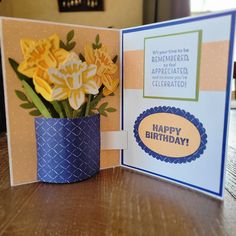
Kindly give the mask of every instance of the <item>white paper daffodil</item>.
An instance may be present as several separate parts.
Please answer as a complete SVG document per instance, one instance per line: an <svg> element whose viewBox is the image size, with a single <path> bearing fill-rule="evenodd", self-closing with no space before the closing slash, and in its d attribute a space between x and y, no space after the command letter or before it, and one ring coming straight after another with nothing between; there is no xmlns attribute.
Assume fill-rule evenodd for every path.
<svg viewBox="0 0 236 236"><path fill-rule="evenodd" d="M89 66L86 62L82 62L75 53L70 53L65 63L61 64L57 69L53 67L49 68L48 72L50 79L54 85L52 89L52 100L64 100L68 98L70 106L75 110L78 110L85 101L85 94L91 94L95 95L99 92L97 83L92 79L96 75L97 69L96 65L90 64Z"/></svg>

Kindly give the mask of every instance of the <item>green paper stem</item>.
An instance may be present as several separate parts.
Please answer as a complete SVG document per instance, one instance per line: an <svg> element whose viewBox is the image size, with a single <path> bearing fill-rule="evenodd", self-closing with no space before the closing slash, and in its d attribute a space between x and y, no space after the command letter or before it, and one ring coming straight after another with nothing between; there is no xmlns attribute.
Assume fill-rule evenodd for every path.
<svg viewBox="0 0 236 236"><path fill-rule="evenodd" d="M45 106L39 97L34 91L28 83L24 80L22 80L22 84L26 94L31 100L34 104L35 106L41 113L45 118L52 118L52 117L46 106Z"/></svg>
<svg viewBox="0 0 236 236"><path fill-rule="evenodd" d="M102 89L101 90L97 96L92 100L90 104L90 108L93 109L97 106L98 102L103 98L103 94Z"/></svg>
<svg viewBox="0 0 236 236"><path fill-rule="evenodd" d="M80 111L81 110L73 110L73 118L77 118Z"/></svg>
<svg viewBox="0 0 236 236"><path fill-rule="evenodd" d="M52 105L56 111L59 115L60 118L65 118L64 112L63 111L59 102L54 101L50 103L52 104Z"/></svg>
<svg viewBox="0 0 236 236"><path fill-rule="evenodd" d="M68 118L73 118L73 112L67 100L63 100L65 101L62 101L62 104L66 114L67 119Z"/></svg>
<svg viewBox="0 0 236 236"><path fill-rule="evenodd" d="M83 117L85 115L86 107L87 103L85 103L81 106L80 111L77 117Z"/></svg>
<svg viewBox="0 0 236 236"><path fill-rule="evenodd" d="M85 116L88 116L89 114L90 108L90 104L92 95L90 94L89 94L87 103L85 112Z"/></svg>

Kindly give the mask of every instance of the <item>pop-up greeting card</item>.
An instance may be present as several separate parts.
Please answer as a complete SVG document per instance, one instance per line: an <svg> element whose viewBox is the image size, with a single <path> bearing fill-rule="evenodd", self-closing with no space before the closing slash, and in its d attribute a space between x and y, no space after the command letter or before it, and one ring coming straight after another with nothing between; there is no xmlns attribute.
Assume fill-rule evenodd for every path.
<svg viewBox="0 0 236 236"><path fill-rule="evenodd" d="M119 150L100 150L100 131L115 131L120 130L120 99L118 86L120 81L119 74L120 67L118 58L119 50L119 31L79 26L75 25L65 25L7 18L3 18L1 22L2 26L2 49L5 80L5 90L7 117L7 128L9 149L11 184L16 185L38 181L58 183L65 183L83 180L96 174L100 168L107 168L119 165ZM115 135L105 135L106 140ZM106 144L107 149L110 145Z"/></svg>
<svg viewBox="0 0 236 236"><path fill-rule="evenodd" d="M99 169L120 166L128 168L197 190L217 198L223 198L225 166L226 159L229 104L231 92L233 49L236 11L228 11L204 16L192 17L120 30L108 29L6 18L1 18L2 32L1 45L3 53L9 152L12 185L38 181L58 183L68 183L86 179L97 173Z"/></svg>

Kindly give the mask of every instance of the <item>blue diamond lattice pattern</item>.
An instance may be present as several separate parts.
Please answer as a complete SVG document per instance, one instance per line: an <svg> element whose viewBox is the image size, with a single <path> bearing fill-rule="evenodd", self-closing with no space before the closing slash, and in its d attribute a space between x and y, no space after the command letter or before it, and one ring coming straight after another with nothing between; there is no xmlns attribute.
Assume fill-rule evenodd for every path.
<svg viewBox="0 0 236 236"><path fill-rule="evenodd" d="M92 116L73 119L63 118L36 118L35 121L37 148L37 155L38 159L37 164L37 170L38 180L41 181L51 183L70 183L84 180L96 174L100 168L100 115L96 115Z"/></svg>

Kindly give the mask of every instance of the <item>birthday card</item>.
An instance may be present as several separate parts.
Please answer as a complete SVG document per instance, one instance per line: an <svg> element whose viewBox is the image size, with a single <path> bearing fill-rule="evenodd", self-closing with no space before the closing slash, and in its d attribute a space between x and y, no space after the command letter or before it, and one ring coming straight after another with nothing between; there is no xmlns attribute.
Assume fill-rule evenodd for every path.
<svg viewBox="0 0 236 236"><path fill-rule="evenodd" d="M183 19L122 30L123 83L122 106L122 128L128 131L128 149L122 151L122 165L160 178L192 188L217 197L222 197L224 188L223 182L224 178L227 143L227 136L229 105L231 89L233 49L235 22L235 11Z"/></svg>
<svg viewBox="0 0 236 236"><path fill-rule="evenodd" d="M100 169L119 166L137 171L199 191L217 198L223 198L227 142L227 135L231 89L232 69L235 21L235 10L201 16L191 17L119 30L6 18L1 19L2 30L1 45L3 57L9 152L12 185L16 185L40 180L37 176L40 145L35 141L41 140L34 127L34 116L45 117L33 98L27 95L27 85L16 77L24 75L32 79L33 83L29 82L29 86L42 101L43 105L56 113L55 117L49 112L50 118L64 119L75 118L82 122L81 117L101 115L101 135L97 145L92 140L89 148L80 147L83 154L90 153L94 146L99 148L100 156L99 163ZM34 50L50 50L42 64L34 61L38 54L29 54ZM54 141L55 153L62 153ZM73 139L67 137L68 147ZM51 128L49 138L55 134ZM49 147L43 151L53 153ZM70 155L76 156L75 151L70 151ZM88 125L85 130L89 131L92 126ZM45 43L45 47L40 48L41 42ZM81 70L74 65L81 65ZM57 166L62 165L58 161Z"/></svg>

